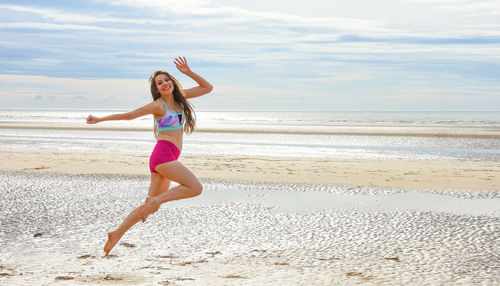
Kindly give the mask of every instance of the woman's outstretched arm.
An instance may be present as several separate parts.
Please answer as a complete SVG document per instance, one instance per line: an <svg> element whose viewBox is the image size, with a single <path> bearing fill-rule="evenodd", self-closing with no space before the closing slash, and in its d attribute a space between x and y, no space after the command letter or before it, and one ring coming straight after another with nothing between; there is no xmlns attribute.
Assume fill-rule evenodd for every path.
<svg viewBox="0 0 500 286"><path fill-rule="evenodd" d="M183 90L185 98L192 98L201 96L208 93L212 91L213 87L209 82L199 75L193 72L190 68L186 61L185 57L179 57L174 60L174 63L179 71L190 77L192 79L199 85L193 88L185 89Z"/></svg>
<svg viewBox="0 0 500 286"><path fill-rule="evenodd" d="M152 102L148 104L129 112L124 113L114 114L102 117L97 117L90 114L87 118L87 124L95 124L103 121L118 120L131 120L143 116L150 114L155 114L161 113L161 108L156 102Z"/></svg>

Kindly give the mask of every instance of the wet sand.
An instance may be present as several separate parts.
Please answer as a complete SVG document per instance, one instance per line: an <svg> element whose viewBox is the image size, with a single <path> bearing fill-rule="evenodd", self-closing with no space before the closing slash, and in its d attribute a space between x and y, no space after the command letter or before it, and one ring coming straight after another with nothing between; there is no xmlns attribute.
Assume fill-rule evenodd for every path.
<svg viewBox="0 0 500 286"><path fill-rule="evenodd" d="M201 179L215 179L257 182L283 182L382 187L404 189L437 190L483 190L500 191L500 163L492 162L475 162L420 160L364 159L317 159L221 156L198 156L182 155L180 160ZM28 171L76 174L116 174L149 175L149 153L107 153L101 152L24 150L0 149L0 171Z"/></svg>
<svg viewBox="0 0 500 286"><path fill-rule="evenodd" d="M180 160L199 176L204 186L204 193L197 198L167 203L144 224L140 222L126 234L106 259L102 250L106 240L107 232L117 227L129 212L144 201L149 185L148 153L112 153L29 150L21 151L0 148L0 284L13 285L368 285L498 285L500 281L500 207L500 164L492 162L452 162L421 160L366 160L338 159L334 160L262 157L196 156L183 155Z"/></svg>
<svg viewBox="0 0 500 286"><path fill-rule="evenodd" d="M167 203L144 224L139 223L127 233L107 258L103 257L102 248L106 239L106 232L118 225L131 209L143 202L149 182L147 175L88 174L84 175L42 172L36 171L5 171L0 173L0 215L1 219L0 238L0 284L13 285L303 285L498 285L500 281L500 261L499 212L485 215L458 214L453 208L427 212L424 199L420 209L407 208L391 209L382 206L385 196L402 190L368 187L341 187L324 184L269 183L202 179L205 193L193 199ZM329 194L350 197L356 205L315 208L321 197ZM442 199L463 197L463 190L452 195L442 194ZM299 194L311 197L311 208L298 208L308 202ZM499 200L497 192L483 195L484 199ZM362 198L376 198L372 203L355 199Z"/></svg>

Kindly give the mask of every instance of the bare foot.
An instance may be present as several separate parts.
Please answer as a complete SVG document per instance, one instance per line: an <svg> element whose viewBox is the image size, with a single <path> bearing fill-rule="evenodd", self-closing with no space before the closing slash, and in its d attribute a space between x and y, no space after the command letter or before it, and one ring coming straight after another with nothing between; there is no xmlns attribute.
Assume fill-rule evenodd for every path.
<svg viewBox="0 0 500 286"><path fill-rule="evenodd" d="M161 204L155 197L147 197L142 209L141 216L142 222L145 222L148 216L158 210Z"/></svg>
<svg viewBox="0 0 500 286"><path fill-rule="evenodd" d="M120 236L114 231L108 233L108 240L104 247L105 256L108 256L109 253L112 249L117 243L120 240L121 236Z"/></svg>

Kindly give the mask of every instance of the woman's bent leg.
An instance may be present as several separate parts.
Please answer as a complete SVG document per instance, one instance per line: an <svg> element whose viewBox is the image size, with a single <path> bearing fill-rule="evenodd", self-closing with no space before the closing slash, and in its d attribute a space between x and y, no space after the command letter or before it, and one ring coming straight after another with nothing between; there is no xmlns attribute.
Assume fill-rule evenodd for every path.
<svg viewBox="0 0 500 286"><path fill-rule="evenodd" d="M159 207L163 203L170 201L188 198L198 196L202 191L202 185L193 173L179 161L173 161L165 163L156 166L156 171L163 177L180 184L180 185L167 191L161 193L160 195L148 197L144 205L142 216L144 222L150 214L155 212Z"/></svg>

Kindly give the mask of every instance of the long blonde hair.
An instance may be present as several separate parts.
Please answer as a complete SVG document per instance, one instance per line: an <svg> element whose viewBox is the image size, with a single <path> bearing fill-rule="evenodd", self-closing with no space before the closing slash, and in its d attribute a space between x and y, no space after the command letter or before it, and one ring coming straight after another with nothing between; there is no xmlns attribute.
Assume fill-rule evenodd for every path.
<svg viewBox="0 0 500 286"><path fill-rule="evenodd" d="M153 100L160 99L161 95L157 88L155 80L156 76L161 74L165 74L173 83L174 87L173 94L174 102L182 107L184 114L185 118L184 131L189 134L195 130L196 121L196 117L192 106L189 102L184 96L180 83L172 76L167 72L162 70L158 70L153 73L149 79L150 83L150 89ZM154 131L156 139L158 136L158 132L156 120L155 119Z"/></svg>

